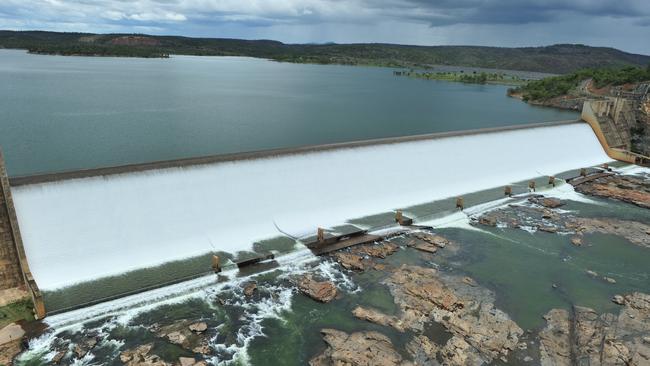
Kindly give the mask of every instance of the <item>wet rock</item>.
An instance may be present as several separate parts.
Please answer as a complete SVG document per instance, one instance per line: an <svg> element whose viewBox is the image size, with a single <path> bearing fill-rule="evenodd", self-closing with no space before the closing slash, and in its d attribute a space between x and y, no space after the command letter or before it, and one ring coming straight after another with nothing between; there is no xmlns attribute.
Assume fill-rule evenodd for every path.
<svg viewBox="0 0 650 366"><path fill-rule="evenodd" d="M57 364L59 364L63 358L64 358L67 353L67 351L60 351L56 353L52 360L52 363Z"/></svg>
<svg viewBox="0 0 650 366"><path fill-rule="evenodd" d="M205 345L201 345L192 349L192 352L200 354L205 354L203 355L209 354L211 353L211 349L209 346Z"/></svg>
<svg viewBox="0 0 650 366"><path fill-rule="evenodd" d="M119 357L121 362L125 365L130 366L172 366L172 364L166 362L160 359L160 357L156 355L151 355L149 354L152 348L153 348L153 344L149 344L141 345L134 349L121 352Z"/></svg>
<svg viewBox="0 0 650 366"><path fill-rule="evenodd" d="M480 217L479 218L479 224L483 225L488 226L496 227L497 223L497 218L493 216L489 215L484 215Z"/></svg>
<svg viewBox="0 0 650 366"><path fill-rule="evenodd" d="M533 358L529 356L525 356L523 359L524 362L529 362L533 361Z"/></svg>
<svg viewBox="0 0 650 366"><path fill-rule="evenodd" d="M196 364L196 360L194 358L184 357L180 357L179 360L180 365L183 366L192 366Z"/></svg>
<svg viewBox="0 0 650 366"><path fill-rule="evenodd" d="M642 340L650 335L650 295L639 293L634 293L623 298L624 305L618 316L607 313L600 315L590 308L574 306L572 318L566 310L553 309L545 317L547 324L540 334L540 352L542 365L572 365L574 359L578 364L599 365L645 365L650 364L650 346Z"/></svg>
<svg viewBox="0 0 650 366"><path fill-rule="evenodd" d="M337 293L337 289L335 285L328 281L324 281L320 282L315 280L310 276L305 276L298 281L297 285L300 291L311 298L317 301L326 303L332 300L336 297Z"/></svg>
<svg viewBox="0 0 650 366"><path fill-rule="evenodd" d="M569 312L563 309L553 309L547 313L544 317L547 323L545 328L539 333L540 343L540 351L541 363L543 366L560 365L571 365L571 347L569 341Z"/></svg>
<svg viewBox="0 0 650 366"><path fill-rule="evenodd" d="M89 337L91 338L86 338L76 345L75 346L73 350L75 354L78 358L82 358L91 350L95 347L97 343L97 339L93 337Z"/></svg>
<svg viewBox="0 0 650 366"><path fill-rule="evenodd" d="M540 225L536 228L540 231L550 233L557 233L558 229L558 228L552 226Z"/></svg>
<svg viewBox="0 0 650 366"><path fill-rule="evenodd" d="M563 202L557 199L553 198L544 198L540 201L538 201L538 203L547 208L557 208L563 206L564 204Z"/></svg>
<svg viewBox="0 0 650 366"><path fill-rule="evenodd" d="M583 244L582 238L578 236L575 236L570 239L572 244L575 246L582 246Z"/></svg>
<svg viewBox="0 0 650 366"><path fill-rule="evenodd" d="M384 242L368 245L362 245L356 246L351 249L351 253L360 255L364 255L377 258L385 258L390 255L396 252L400 247L390 242Z"/></svg>
<svg viewBox="0 0 650 366"><path fill-rule="evenodd" d="M475 280L470 277L463 277L462 282L470 286L474 287L478 286L478 285Z"/></svg>
<svg viewBox="0 0 650 366"><path fill-rule="evenodd" d="M441 347L423 335L417 335L410 342L406 344L406 350L411 356L416 365L437 365L437 354L440 348Z"/></svg>
<svg viewBox="0 0 650 366"><path fill-rule="evenodd" d="M187 337L179 331L173 331L175 332L167 333L166 337L170 343L179 345L183 345L186 341Z"/></svg>
<svg viewBox="0 0 650 366"><path fill-rule="evenodd" d="M619 305L623 305L625 304L625 300L623 296L619 295L615 295L612 299L612 302Z"/></svg>
<svg viewBox="0 0 650 366"><path fill-rule="evenodd" d="M245 284L243 291L245 296L248 297L252 297L254 293L257 289L257 284L254 282L249 282Z"/></svg>
<svg viewBox="0 0 650 366"><path fill-rule="evenodd" d="M633 204L640 207L646 208L650 208L650 186L641 178L632 176L612 175L611 176L601 177L597 179L575 186L575 190L581 193L598 197L616 200Z"/></svg>
<svg viewBox="0 0 650 366"><path fill-rule="evenodd" d="M417 333L423 332L425 324L432 321L442 324L456 339L451 340L439 350L440 357L450 362L473 362L472 364L488 363L495 359L506 355L515 348L519 337L523 332L506 314L495 308L493 295L489 290L479 287L468 286L461 276L448 276L443 278L435 269L403 265L395 270L385 282L392 294L399 309L398 316L393 317L382 314L376 311L359 313L364 319L393 327L398 330L407 329Z"/></svg>
<svg viewBox="0 0 650 366"><path fill-rule="evenodd" d="M401 332L406 331L402 323L398 317L386 315L376 310L372 309L365 308L361 306L357 306L352 312L354 316L360 319L368 321L377 324L385 326L389 326Z"/></svg>
<svg viewBox="0 0 650 366"><path fill-rule="evenodd" d="M437 252L438 248L438 247L430 243L423 242L419 242L414 245L413 248L417 249L417 250L433 254Z"/></svg>
<svg viewBox="0 0 650 366"><path fill-rule="evenodd" d="M414 234L414 237L418 239L427 243L432 244L440 248L444 248L450 243L448 239L447 239L442 236L419 232Z"/></svg>
<svg viewBox="0 0 650 366"><path fill-rule="evenodd" d="M610 277L603 277L603 281L604 280L609 283L614 284L616 283L616 280Z"/></svg>
<svg viewBox="0 0 650 366"><path fill-rule="evenodd" d="M337 252L333 254L334 259L346 269L353 270L361 271L365 270L365 265L363 261L363 257L362 256L345 252Z"/></svg>
<svg viewBox="0 0 650 366"><path fill-rule="evenodd" d="M207 330L207 324L204 322L198 322L189 325L189 330L196 333L201 333Z"/></svg>
<svg viewBox="0 0 650 366"><path fill-rule="evenodd" d="M163 326L159 326L151 329L156 335L156 336L164 339L169 343L178 345L186 350L190 351L203 346L207 347L209 342L209 336L207 333L208 327L206 323L186 320L182 320L175 323Z"/></svg>
<svg viewBox="0 0 650 366"><path fill-rule="evenodd" d="M395 350L389 338L377 332L357 332L350 334L340 331L332 329L322 329L321 331L324 340L328 347L323 353L311 359L309 363L310 366L391 366L401 365L403 366L412 365L410 362L403 360L402 356Z"/></svg>
<svg viewBox="0 0 650 366"><path fill-rule="evenodd" d="M582 232L589 233L598 233L618 235L628 240L634 244L650 248L650 236L645 233L648 230L650 230L650 225L634 221L614 219L610 218L574 218L569 221L568 225L572 226L579 227Z"/></svg>
<svg viewBox="0 0 650 366"><path fill-rule="evenodd" d="M450 339L440 351L439 354L443 365L459 365L457 366L466 365L477 366L485 363L478 353L476 349L466 341L458 336L455 336Z"/></svg>
<svg viewBox="0 0 650 366"><path fill-rule="evenodd" d="M592 270L587 270L586 273L590 276L594 277L598 277L598 273Z"/></svg>

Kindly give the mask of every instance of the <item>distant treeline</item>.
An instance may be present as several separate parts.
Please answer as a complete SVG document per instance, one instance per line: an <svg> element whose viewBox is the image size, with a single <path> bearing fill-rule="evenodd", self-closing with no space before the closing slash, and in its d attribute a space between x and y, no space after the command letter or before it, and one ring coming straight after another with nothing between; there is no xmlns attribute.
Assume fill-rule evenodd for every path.
<svg viewBox="0 0 650 366"><path fill-rule="evenodd" d="M213 38L193 38L174 36L155 36L136 34L100 34L29 31L24 32L0 31L0 47L24 49L37 53L72 55L90 55L152 57L164 57L171 54L194 55L243 56L265 58L279 61L303 63L362 65L425 68L435 65L450 65L494 69L530 71L559 74L567 73L586 68L641 66L650 63L650 56L632 54L611 48L564 44L542 47L507 48L470 46L418 46L387 44L289 44L268 40L248 40Z"/></svg>
<svg viewBox="0 0 650 366"><path fill-rule="evenodd" d="M490 83L494 84L517 85L521 85L527 81L515 75L511 75L501 72L476 72L478 71L468 72L461 71L453 72L418 72L411 70L409 71L395 71L394 74L400 76L405 76L430 80L441 80L477 84L486 84Z"/></svg>
<svg viewBox="0 0 650 366"><path fill-rule="evenodd" d="M599 88L611 85L616 86L628 83L636 83L646 81L650 81L650 64L644 68L636 67L589 69L580 70L570 74L560 76L550 77L540 80L530 82L517 88L509 90L509 94L521 94L523 100L543 101L568 94L573 90L577 88L582 81L592 79L594 87Z"/></svg>

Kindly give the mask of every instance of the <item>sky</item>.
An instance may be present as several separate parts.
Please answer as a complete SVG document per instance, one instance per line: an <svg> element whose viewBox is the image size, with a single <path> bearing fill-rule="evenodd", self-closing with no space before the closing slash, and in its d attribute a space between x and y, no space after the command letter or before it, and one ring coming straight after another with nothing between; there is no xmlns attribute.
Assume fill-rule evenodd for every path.
<svg viewBox="0 0 650 366"><path fill-rule="evenodd" d="M650 54L650 0L380 0L0 0L0 29L65 31L103 33L114 32L277 40L287 43L317 43L332 42L341 43L374 42L427 45L477 45L509 47L546 45L560 43L576 43L617 48L628 52Z"/></svg>

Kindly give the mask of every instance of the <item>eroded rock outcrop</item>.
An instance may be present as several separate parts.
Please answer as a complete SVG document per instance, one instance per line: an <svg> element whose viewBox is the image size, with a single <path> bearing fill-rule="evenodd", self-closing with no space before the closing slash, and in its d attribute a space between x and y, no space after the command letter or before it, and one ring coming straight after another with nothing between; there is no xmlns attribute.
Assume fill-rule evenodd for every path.
<svg viewBox="0 0 650 366"><path fill-rule="evenodd" d="M644 341L650 334L650 295L639 293L633 293L622 298L616 303L622 303L623 307L618 315L607 313L600 315L592 309L575 305L572 312L560 309L554 309L545 315L547 325L540 333L540 354L542 366L560 365L587 364L591 366L604 365L629 365L638 366L650 364L650 344Z"/></svg>
<svg viewBox="0 0 650 366"><path fill-rule="evenodd" d="M308 275L301 278L297 283L297 285L300 291L309 297L317 301L326 303L329 302L335 298L337 294L337 290L336 286L332 283L328 281L318 281L314 280L311 276Z"/></svg>
<svg viewBox="0 0 650 366"><path fill-rule="evenodd" d="M650 248L650 225L641 222L611 218L595 218L577 217L569 213L539 206L538 202L545 200L538 197L533 200L528 200L534 205L514 204L488 212L474 219L476 223L488 226L497 226L530 230L537 230L549 233L573 234L569 241L576 246L583 246L582 235L592 233L612 234L623 237L634 244Z"/></svg>
<svg viewBox="0 0 650 366"><path fill-rule="evenodd" d="M322 329L321 331L323 338L327 345L327 349L324 352L310 360L309 366L395 366L399 365L404 366L412 366L411 362L403 360L402 356L395 350L389 338L382 334L377 332L357 332L350 334L340 331L332 329Z"/></svg>
<svg viewBox="0 0 650 366"><path fill-rule="evenodd" d="M642 178L634 176L618 175L608 175L575 186L575 191L585 194L598 197L616 200L633 204L645 208L650 208L650 184Z"/></svg>
<svg viewBox="0 0 650 366"><path fill-rule="evenodd" d="M399 309L399 314L395 317L382 314L375 310L356 308L353 314L362 319L389 326L401 331L408 329L417 333L422 333L427 322L434 321L443 325L453 336L445 345L432 347L438 349L438 355L450 365L462 365L488 363L497 358L507 357L508 353L514 350L523 331L504 313L494 307L494 296L489 290L479 287L475 283L469 284L461 276L443 276L434 269L403 265L394 271L385 283L389 288Z"/></svg>
<svg viewBox="0 0 650 366"><path fill-rule="evenodd" d="M130 350L123 351L120 355L120 360L124 365L131 366L171 366L173 365L162 360L159 356L151 354L150 353L153 347L153 344L149 344L141 345L134 349Z"/></svg>

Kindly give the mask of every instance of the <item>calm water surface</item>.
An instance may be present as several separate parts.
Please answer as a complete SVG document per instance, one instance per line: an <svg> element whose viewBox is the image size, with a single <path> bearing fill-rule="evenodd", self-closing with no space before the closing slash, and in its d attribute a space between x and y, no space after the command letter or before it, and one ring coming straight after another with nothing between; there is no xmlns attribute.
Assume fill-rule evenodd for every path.
<svg viewBox="0 0 650 366"><path fill-rule="evenodd" d="M32 55L16 50L0 50L0 143L12 176L226 153L346 141L569 119L577 118L576 113L530 106L505 96L506 86L469 85L394 77L390 69L357 67L290 64L250 58L176 56L168 59L94 58Z"/></svg>

